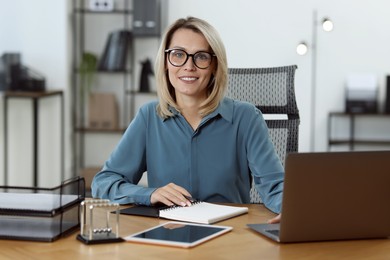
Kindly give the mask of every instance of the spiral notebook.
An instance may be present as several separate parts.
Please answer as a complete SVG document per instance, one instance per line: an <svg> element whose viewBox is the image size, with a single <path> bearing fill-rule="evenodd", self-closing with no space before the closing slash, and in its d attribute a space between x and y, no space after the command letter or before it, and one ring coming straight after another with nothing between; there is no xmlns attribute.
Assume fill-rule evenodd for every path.
<svg viewBox="0 0 390 260"><path fill-rule="evenodd" d="M244 214L248 212L248 207L224 205L198 201L192 203L192 206L180 207L182 206L162 207L134 206L134 207L123 209L119 212L123 214L156 217L179 221L190 222L204 224L210 224L214 223L230 218Z"/></svg>

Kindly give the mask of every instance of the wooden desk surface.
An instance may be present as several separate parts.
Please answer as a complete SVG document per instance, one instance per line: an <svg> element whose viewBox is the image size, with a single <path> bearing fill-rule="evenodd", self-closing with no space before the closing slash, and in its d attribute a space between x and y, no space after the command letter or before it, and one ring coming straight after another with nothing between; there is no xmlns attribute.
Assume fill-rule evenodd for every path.
<svg viewBox="0 0 390 260"><path fill-rule="evenodd" d="M274 215L259 204L250 204L248 214L217 223L217 225L225 225L234 227L232 231L191 249L186 249L163 246L140 244L127 242L106 244L86 245L76 240L76 236L79 232L74 233L67 237L51 242L38 242L7 240L0 240L0 259L53 259L57 260L64 259L71 260L84 259L177 259L195 259L199 260L206 259L390 259L390 239L343 241L287 244L278 244L252 231L246 227L246 223L262 223ZM120 236L123 237L167 221L167 220L144 217L120 215Z"/></svg>

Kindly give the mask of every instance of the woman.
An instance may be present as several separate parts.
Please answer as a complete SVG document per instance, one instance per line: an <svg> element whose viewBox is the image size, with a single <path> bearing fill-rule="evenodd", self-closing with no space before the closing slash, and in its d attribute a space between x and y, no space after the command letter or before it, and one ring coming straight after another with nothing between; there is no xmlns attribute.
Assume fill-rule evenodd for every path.
<svg viewBox="0 0 390 260"><path fill-rule="evenodd" d="M268 135L268 129L260 111L252 104L237 101L224 97L227 84L227 60L224 46L216 30L209 24L203 20L192 17L180 19L170 26L164 36L157 57L155 68L159 101L149 103L141 107L103 168L93 179L92 192L94 197L106 198L122 204L131 203L150 205L161 203L168 205L191 205L190 197L210 202L250 203L249 193L252 173L258 191L266 207L275 213L280 213L284 171ZM136 185L146 170L148 175L148 188Z"/></svg>

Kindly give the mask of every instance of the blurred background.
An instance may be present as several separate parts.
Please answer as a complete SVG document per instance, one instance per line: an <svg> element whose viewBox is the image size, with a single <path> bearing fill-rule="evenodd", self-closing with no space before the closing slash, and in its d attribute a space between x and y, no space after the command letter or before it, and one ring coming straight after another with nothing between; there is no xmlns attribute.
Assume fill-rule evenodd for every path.
<svg viewBox="0 0 390 260"><path fill-rule="evenodd" d="M136 0L112 0L99 7L101 1L35 0L0 0L0 55L18 53L22 64L38 73L44 80L46 90L60 91L64 97L64 118L61 117L61 98L56 96L40 101L38 110L39 116L37 170L39 174L37 182L33 181L34 145L32 107L30 100L9 98L7 104L7 123L4 122L5 92L1 88L0 111L0 165L5 165L5 156L7 161L7 175L4 167L0 167L0 184L25 185L52 186L69 177L80 174L80 169L95 169L100 167L115 146L126 126L140 105L155 98L155 86L152 73L148 73L148 89L141 90L141 75L149 62L153 65L161 34L168 25L180 17L195 16L207 20L219 31L227 51L229 67L270 67L296 64L295 87L301 121L299 139L299 152L351 150L390 149L390 116L386 114L388 79L390 72L390 17L388 13L390 3L385 0L366 1L362 0L327 1L313 0L270 0L171 0L149 1L142 8ZM93 102L83 103L78 88L81 83L80 65L84 53L92 53L97 63L102 62L111 33L126 29L130 32L131 42L127 43L126 64L117 70L98 72L92 82L93 94L100 93L101 103L108 104L103 111L112 110L117 118L107 127L92 127L92 110L99 114L99 105L93 106ZM136 31L138 14L157 16L155 21L149 27L158 27L153 31ZM358 141L351 146L351 115L344 112L357 113L353 126L353 133ZM332 22L333 27L327 31L322 28L324 20ZM353 92L352 99L357 99L356 107L346 106L351 99L349 90ZM297 48L302 43L307 51L299 54ZM3 149L5 142L5 127L7 131L7 151ZM330 142L334 139L345 142Z"/></svg>

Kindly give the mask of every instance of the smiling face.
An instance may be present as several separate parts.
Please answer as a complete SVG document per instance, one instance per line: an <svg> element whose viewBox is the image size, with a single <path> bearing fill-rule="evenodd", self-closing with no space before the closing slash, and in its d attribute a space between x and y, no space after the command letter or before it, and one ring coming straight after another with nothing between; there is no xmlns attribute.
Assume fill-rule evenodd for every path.
<svg viewBox="0 0 390 260"><path fill-rule="evenodd" d="M213 60L210 66L205 69L198 69L193 62L192 57L189 57L186 63L180 67L174 67L166 58L169 79L175 90L176 100L179 106L182 105L184 100L188 100L188 98L201 102L207 98L207 88L215 66L215 61ZM200 51L211 52L208 42L202 34L193 31L189 29L178 29L173 35L168 49L179 49L183 50L189 54L193 54Z"/></svg>

